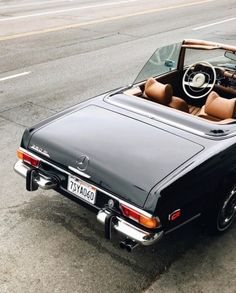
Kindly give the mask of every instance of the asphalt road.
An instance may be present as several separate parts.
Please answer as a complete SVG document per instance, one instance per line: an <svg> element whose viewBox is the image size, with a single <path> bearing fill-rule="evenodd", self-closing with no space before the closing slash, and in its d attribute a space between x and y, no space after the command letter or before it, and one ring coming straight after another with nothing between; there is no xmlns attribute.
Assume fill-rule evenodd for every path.
<svg viewBox="0 0 236 293"><path fill-rule="evenodd" d="M131 255L118 248L117 235L111 242L104 240L102 227L96 222L95 215L52 191L48 192L39 191L32 193L25 192L24 181L11 170L16 159L15 154L24 128L56 112L104 91L132 82L147 58L157 46L182 40L184 38L198 38L236 44L235 24L236 6L235 0L191 0L153 0L90 0L86 1L64 0L24 0L20 1L0 1L0 175L0 292L69 292L140 292L147 289L147 292L205 292L234 293L236 289L236 225L221 238L208 237L196 222L167 237L151 248L137 248Z"/></svg>

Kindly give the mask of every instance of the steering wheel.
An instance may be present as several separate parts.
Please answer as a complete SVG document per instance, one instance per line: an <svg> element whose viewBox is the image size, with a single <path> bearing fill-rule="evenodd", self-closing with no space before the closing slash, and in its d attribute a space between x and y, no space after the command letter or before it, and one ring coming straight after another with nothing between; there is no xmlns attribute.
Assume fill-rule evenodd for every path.
<svg viewBox="0 0 236 293"><path fill-rule="evenodd" d="M216 72L214 67L209 63L205 61L200 61L202 62L197 62L193 64L188 68L184 74L182 81L183 91L184 89L185 94L191 98L195 99L199 99L205 96L210 93L214 86L216 81ZM201 68L206 66L209 70L209 72L205 71ZM198 68L200 67L201 69Z"/></svg>

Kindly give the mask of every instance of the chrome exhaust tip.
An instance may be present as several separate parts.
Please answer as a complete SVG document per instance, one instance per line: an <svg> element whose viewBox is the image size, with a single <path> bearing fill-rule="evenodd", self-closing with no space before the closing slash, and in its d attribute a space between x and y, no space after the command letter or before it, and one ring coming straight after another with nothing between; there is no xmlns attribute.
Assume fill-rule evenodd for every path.
<svg viewBox="0 0 236 293"><path fill-rule="evenodd" d="M126 246L125 241L121 241L119 244L120 248L122 249L126 249Z"/></svg>
<svg viewBox="0 0 236 293"><path fill-rule="evenodd" d="M138 243L128 238L126 238L126 239L120 242L120 247L121 249L125 249L129 252L130 252L139 245Z"/></svg>

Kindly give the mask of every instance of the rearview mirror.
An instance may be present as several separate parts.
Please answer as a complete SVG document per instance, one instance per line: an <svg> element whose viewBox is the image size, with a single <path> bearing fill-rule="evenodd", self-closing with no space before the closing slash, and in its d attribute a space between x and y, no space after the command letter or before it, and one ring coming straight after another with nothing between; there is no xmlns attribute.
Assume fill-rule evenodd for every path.
<svg viewBox="0 0 236 293"><path fill-rule="evenodd" d="M226 51L224 55L226 57L230 59L231 60L236 61L236 52L228 51Z"/></svg>
<svg viewBox="0 0 236 293"><path fill-rule="evenodd" d="M168 59L166 59L164 65L169 68L170 68L171 71L171 68L175 67L175 61Z"/></svg>

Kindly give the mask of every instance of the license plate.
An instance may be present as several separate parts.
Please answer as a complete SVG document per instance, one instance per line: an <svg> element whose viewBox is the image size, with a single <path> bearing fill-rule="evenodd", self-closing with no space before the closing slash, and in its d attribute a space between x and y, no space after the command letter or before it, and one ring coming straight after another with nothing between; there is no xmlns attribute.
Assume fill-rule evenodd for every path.
<svg viewBox="0 0 236 293"><path fill-rule="evenodd" d="M96 199L96 188L95 188L89 184L83 181L78 178L73 176L69 176L68 179L68 183L67 190L77 197L82 199L92 204L94 204Z"/></svg>

